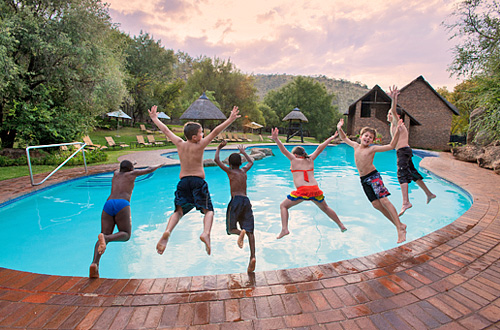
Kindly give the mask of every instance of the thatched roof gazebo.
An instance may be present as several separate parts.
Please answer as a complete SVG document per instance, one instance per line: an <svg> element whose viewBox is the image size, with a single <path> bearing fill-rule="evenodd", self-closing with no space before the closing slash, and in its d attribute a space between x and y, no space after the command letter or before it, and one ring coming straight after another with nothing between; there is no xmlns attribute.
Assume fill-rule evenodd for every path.
<svg viewBox="0 0 500 330"><path fill-rule="evenodd" d="M185 120L200 120L203 128L204 128L204 120L225 120L227 119L220 109L211 102L206 95L204 91L201 96L189 106L187 110L181 115L180 119Z"/></svg>
<svg viewBox="0 0 500 330"><path fill-rule="evenodd" d="M302 122L308 122L308 120L306 116L302 113L298 107L296 107L289 113L284 117L282 121L288 121L289 125L287 133L287 138L286 142L290 142L288 141L293 137L298 134L300 134L302 144L304 142L303 137Z"/></svg>

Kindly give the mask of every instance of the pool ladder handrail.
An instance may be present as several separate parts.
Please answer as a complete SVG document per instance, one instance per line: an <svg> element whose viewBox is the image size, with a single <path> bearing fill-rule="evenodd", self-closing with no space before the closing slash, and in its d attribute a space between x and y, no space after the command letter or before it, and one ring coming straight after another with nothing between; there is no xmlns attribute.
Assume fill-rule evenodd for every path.
<svg viewBox="0 0 500 330"><path fill-rule="evenodd" d="M70 142L72 143L48 144L50 145L27 146L26 149L27 159L30 175L31 182L32 186L41 185L63 166L80 151L82 151L85 169L85 173L88 173L84 149L86 145L84 142ZM77 145L77 144L82 146L71 155L62 163L56 168L46 177L39 183L35 183L34 180L32 170L30 157L29 150L34 149L44 148L51 147L55 147L73 145Z"/></svg>

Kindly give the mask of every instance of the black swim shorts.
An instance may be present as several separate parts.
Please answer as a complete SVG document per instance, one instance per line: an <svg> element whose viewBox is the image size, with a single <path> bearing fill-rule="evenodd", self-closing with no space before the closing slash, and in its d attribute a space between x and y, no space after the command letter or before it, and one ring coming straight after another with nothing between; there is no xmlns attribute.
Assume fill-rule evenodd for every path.
<svg viewBox="0 0 500 330"><path fill-rule="evenodd" d="M176 207L181 206L184 214L186 214L195 207L204 214L204 210L214 211L208 188L208 185L205 180L199 177L191 176L185 176L178 182L174 203Z"/></svg>
<svg viewBox="0 0 500 330"><path fill-rule="evenodd" d="M241 196L237 195L237 196L232 197L230 202L229 202L226 214L226 230L228 235L230 235L230 229L237 229L236 223L240 223L240 228L252 234L254 230L254 219L251 202L247 196Z"/></svg>
<svg viewBox="0 0 500 330"><path fill-rule="evenodd" d="M385 186L379 173L376 169L367 175L360 177L361 183L364 191L366 195L370 202L379 199L390 196L390 194L388 190Z"/></svg>
<svg viewBox="0 0 500 330"><path fill-rule="evenodd" d="M398 182L401 184L405 183L409 183L412 181L422 180L423 178L415 168L412 159L413 155L411 147L404 147L397 150L397 163L398 171L397 169Z"/></svg>

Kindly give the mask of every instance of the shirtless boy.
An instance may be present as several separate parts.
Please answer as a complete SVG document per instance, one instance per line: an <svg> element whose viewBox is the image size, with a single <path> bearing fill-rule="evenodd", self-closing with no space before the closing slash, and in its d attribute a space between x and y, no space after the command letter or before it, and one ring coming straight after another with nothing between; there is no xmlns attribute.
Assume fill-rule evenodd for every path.
<svg viewBox="0 0 500 330"><path fill-rule="evenodd" d="M105 204L101 216L101 232L98 236L98 240L95 246L93 260L89 270L89 277L94 278L99 278L99 261L106 248L108 242L119 241L123 242L128 241L131 235L131 220L130 201L136 178L139 176L150 173L158 169L161 165L152 166L145 169L134 169L132 162L125 160L120 163L120 169L114 172L112 180L111 194ZM118 232L112 233L116 224Z"/></svg>
<svg viewBox="0 0 500 330"><path fill-rule="evenodd" d="M397 143L402 125L402 120L398 124L398 129L394 135L390 144L386 145L371 145L376 136L376 130L366 127L361 130L360 143L354 142L348 138L342 129L344 121L342 118L338 123L337 127L341 140L353 148L356 166L360 177L362 186L366 195L374 208L378 210L396 226L398 237L397 243L403 243L406 239L406 225L401 223L397 211L387 197L391 195L385 186L379 173L373 164L373 160L376 152L381 152L394 149Z"/></svg>
<svg viewBox="0 0 500 330"><path fill-rule="evenodd" d="M176 135L164 124L158 119L157 106L153 106L149 111L150 118L165 135L176 145L180 162L180 178L175 195L175 211L169 218L166 229L156 246L157 251L160 255L164 253L170 236L173 230L182 217L195 207L204 214L204 227L199 239L205 244L206 252L210 255L211 251L210 234L213 221L214 212L207 184L205 180L205 174L203 164L203 154L206 147L213 139L233 122L240 117L238 107L234 106L228 119L213 129L207 137L203 137L203 131L201 125L193 122L189 122L184 125L184 134L186 141Z"/></svg>
<svg viewBox="0 0 500 330"><path fill-rule="evenodd" d="M247 195L247 172L253 165L253 160L245 151L244 145L238 145L239 153L233 153L228 157L229 167L223 164L220 160L219 154L221 149L228 144L225 140L218 145L215 155L214 160L221 169L225 171L228 176L230 182L231 198L227 208L226 219L226 231L228 235L233 234L239 235L237 243L240 248L243 248L244 239L245 233L249 239L250 255L250 259L247 271L249 273L254 272L256 264L255 250L254 225L254 220L251 203ZM241 164L241 159L240 152L248 162L244 167L240 168ZM241 230L237 229L237 223L239 223Z"/></svg>
<svg viewBox="0 0 500 330"><path fill-rule="evenodd" d="M429 189L423 181L423 178L415 168L412 159L413 155L412 150L409 145L409 138L408 131L403 124L396 147L397 153L397 161L398 171L397 169L398 182L400 183L403 201L404 202L398 216L402 216L406 210L412 207L412 205L409 200L408 185L411 181L415 181L419 187L423 189L427 197L427 204L436 197ZM397 107L398 96L400 92L395 85L390 90L389 95L392 99L391 109L389 111L387 115L387 119L390 123L390 131L392 136L394 136L397 129L398 123L401 118L401 109Z"/></svg>

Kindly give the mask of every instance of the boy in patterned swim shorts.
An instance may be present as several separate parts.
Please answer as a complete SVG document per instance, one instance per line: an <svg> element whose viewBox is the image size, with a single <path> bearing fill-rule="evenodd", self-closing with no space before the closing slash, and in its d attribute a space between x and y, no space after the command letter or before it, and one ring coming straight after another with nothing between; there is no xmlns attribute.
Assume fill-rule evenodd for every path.
<svg viewBox="0 0 500 330"><path fill-rule="evenodd" d="M354 142L348 138L342 128L344 121L342 118L338 123L337 127L341 140L353 148L356 166L361 179L361 183L366 195L374 208L378 210L396 226L398 237L397 243L403 243L406 239L406 225L401 223L396 210L392 203L387 198L390 194L385 186L379 173L373 164L373 160L376 152L381 152L391 150L396 146L399 135L401 129L402 121L398 122L398 128L389 145L371 145L376 137L376 130L366 127L361 130L360 137L360 143Z"/></svg>
<svg viewBox="0 0 500 330"><path fill-rule="evenodd" d="M397 154L398 178L401 188L403 204L398 216L402 216L406 210L412 207L412 205L409 200L408 186L413 180L424 191L427 197L427 203L437 197L429 189L423 181L423 178L415 168L412 159L413 155L412 150L409 145L409 136L408 131L404 125L403 126L396 146ZM402 110L397 107L398 96L400 92L395 85L390 90L389 95L392 99L391 109L389 111L387 115L387 119L390 123L390 128L391 136L395 134L398 124L402 114Z"/></svg>
<svg viewBox="0 0 500 330"><path fill-rule="evenodd" d="M238 107L234 106L228 119L216 127L209 133L207 137L203 137L203 129L199 123L189 122L184 125L184 134L186 141L176 135L164 124L158 119L157 106L153 106L149 111L150 118L163 133L176 145L180 163L180 180L177 186L174 203L175 210L168 220L167 227L157 244L156 249L160 255L164 253L170 236L173 230L182 217L195 207L204 214L204 227L200 239L205 245L207 255L211 254L210 234L213 221L214 212L207 184L205 180L205 174L203 164L203 156L205 148L213 139L233 122L240 117Z"/></svg>
<svg viewBox="0 0 500 330"><path fill-rule="evenodd" d="M230 155L228 161L230 166L228 167L221 162L219 155L222 148L228 144L225 140L218 145L215 155L214 160L221 169L225 171L228 176L230 182L231 198L227 208L226 219L226 231L228 235L235 234L239 236L237 241L238 247L243 248L244 239L245 233L249 239L250 257L249 265L247 269L248 273L254 272L256 264L255 250L254 225L254 220L252 206L247 195L247 172L253 165L253 160L245 151L243 145L238 145L239 153L234 153ZM242 162L240 152L248 162L244 167L240 168ZM241 230L236 227L239 222Z"/></svg>

